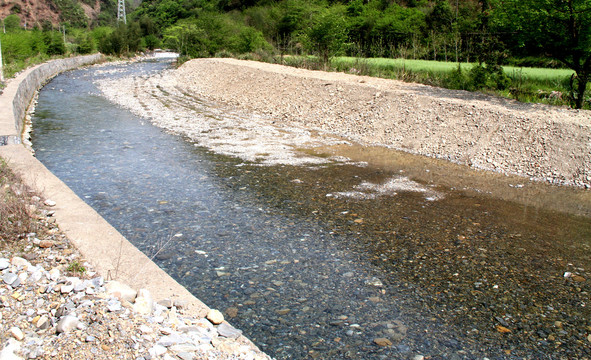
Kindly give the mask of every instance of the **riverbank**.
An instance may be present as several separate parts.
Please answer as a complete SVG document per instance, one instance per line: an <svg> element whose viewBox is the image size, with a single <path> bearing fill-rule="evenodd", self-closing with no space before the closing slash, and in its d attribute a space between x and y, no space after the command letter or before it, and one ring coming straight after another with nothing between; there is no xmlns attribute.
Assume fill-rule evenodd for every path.
<svg viewBox="0 0 591 360"><path fill-rule="evenodd" d="M302 163L305 156L292 154L298 148L352 142L368 145L383 146L407 152L446 160L479 169L517 175L548 183L591 188L591 112L538 104L527 104L477 93L450 90L392 80L338 73L305 70L272 64L231 59L194 59L179 68L154 78L135 77L130 85L129 79L104 82L98 85L108 98L142 116L150 119L157 125L184 135L217 152L267 164L284 163ZM228 119L214 114L202 116L194 105L204 101L225 106L225 112L242 112Z"/></svg>
<svg viewBox="0 0 591 360"><path fill-rule="evenodd" d="M0 286L1 309L0 314L0 360L33 359L148 359L152 358L209 359L269 359L266 355L256 351L237 329L223 321L223 314L213 310L202 317L195 316L184 301L171 299L154 299L147 289L136 290L116 281L107 281L85 258L60 229L54 217L55 201L43 199L23 183L18 176L11 175L5 164L0 162L0 183L2 187L0 213L4 216L9 209L4 206L8 197L19 199L12 204L21 204L23 211L11 213L10 219L26 224L27 233L6 237L9 229L3 228L1 233L0 264L2 279Z"/></svg>
<svg viewBox="0 0 591 360"><path fill-rule="evenodd" d="M417 154L444 159L481 169L519 175L550 183L586 187L591 186L591 112L536 104L526 104L476 93L448 90L422 85L354 75L297 69L271 64L229 59L197 59L184 64L170 76L174 78L180 88L204 98L263 114L274 122L303 127L341 136L365 145L381 145Z"/></svg>

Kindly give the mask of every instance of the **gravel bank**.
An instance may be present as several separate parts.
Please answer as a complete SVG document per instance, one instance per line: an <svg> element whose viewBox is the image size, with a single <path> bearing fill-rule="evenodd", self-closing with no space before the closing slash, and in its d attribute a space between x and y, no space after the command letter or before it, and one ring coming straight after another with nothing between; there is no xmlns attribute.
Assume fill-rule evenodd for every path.
<svg viewBox="0 0 591 360"><path fill-rule="evenodd" d="M230 59L197 59L188 62L167 76L176 80L178 88L202 98L265 115L276 126L287 126L318 130L368 145L381 145L431 157L441 158L482 169L515 174L557 184L587 187L591 186L591 112L523 103L480 94L442 89L418 84L338 73L311 71L270 64Z"/></svg>

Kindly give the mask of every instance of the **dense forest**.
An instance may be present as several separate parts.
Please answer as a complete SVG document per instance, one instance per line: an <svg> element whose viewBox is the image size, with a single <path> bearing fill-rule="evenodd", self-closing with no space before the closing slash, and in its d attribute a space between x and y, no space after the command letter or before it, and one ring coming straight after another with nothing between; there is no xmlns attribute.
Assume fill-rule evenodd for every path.
<svg viewBox="0 0 591 360"><path fill-rule="evenodd" d="M585 105L585 90L591 74L591 0L276 0L143 0L138 6L128 1L127 24L116 24L116 0L100 0L100 16L89 20L75 0L50 0L60 11L61 23L69 29L63 35L64 46L81 53L98 50L104 53L117 55L159 47L174 49L184 57L235 56L267 61L285 61L312 55L325 68L335 56L349 56L359 58L398 58L431 60L478 64L471 68L469 87L462 78L449 81L449 86L473 90L485 88L503 90L514 87L502 69L502 65L529 66L572 69L575 73L563 86L568 89L572 105L579 108ZM47 47L59 40L53 35L46 34L43 41ZM58 30L47 24L40 29L47 32ZM456 78L463 73L458 67ZM521 90L512 89L518 97ZM3 23L15 22L6 18Z"/></svg>

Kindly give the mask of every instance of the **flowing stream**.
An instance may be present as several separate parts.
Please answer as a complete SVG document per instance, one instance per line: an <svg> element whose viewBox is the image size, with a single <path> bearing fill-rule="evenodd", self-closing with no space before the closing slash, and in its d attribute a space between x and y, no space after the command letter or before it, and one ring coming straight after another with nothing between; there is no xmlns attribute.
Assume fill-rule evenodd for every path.
<svg viewBox="0 0 591 360"><path fill-rule="evenodd" d="M338 145L302 150L318 158L349 157L349 162L331 161L319 164L266 166L215 153L180 136L168 133L106 100L94 84L95 80L132 74L153 75L171 66L166 60L85 68L58 75L40 93L33 121L32 139L37 158L133 243L202 301L224 312L227 319L264 351L278 359L407 359L419 354L431 359L591 358L591 300L589 295L591 276L591 197L588 191L534 184L525 179L478 172L463 167L385 149Z"/></svg>

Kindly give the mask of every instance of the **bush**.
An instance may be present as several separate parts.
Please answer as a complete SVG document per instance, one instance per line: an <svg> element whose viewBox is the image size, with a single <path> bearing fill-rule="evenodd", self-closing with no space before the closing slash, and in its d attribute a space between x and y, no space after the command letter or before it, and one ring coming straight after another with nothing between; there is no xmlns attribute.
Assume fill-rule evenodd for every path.
<svg viewBox="0 0 591 360"><path fill-rule="evenodd" d="M161 42L159 38L152 34L148 34L150 35L147 35L143 38L145 47L150 50L153 50L160 47L161 46Z"/></svg>
<svg viewBox="0 0 591 360"><path fill-rule="evenodd" d="M14 31L20 29L20 26L21 20L19 16L15 14L14 14L7 16L4 20L4 26L7 31Z"/></svg>
<svg viewBox="0 0 591 360"><path fill-rule="evenodd" d="M37 225L32 218L28 208L29 198L28 188L21 184L20 178L11 171L4 160L0 158L0 241L5 242L12 241L25 237L27 233L35 232Z"/></svg>

